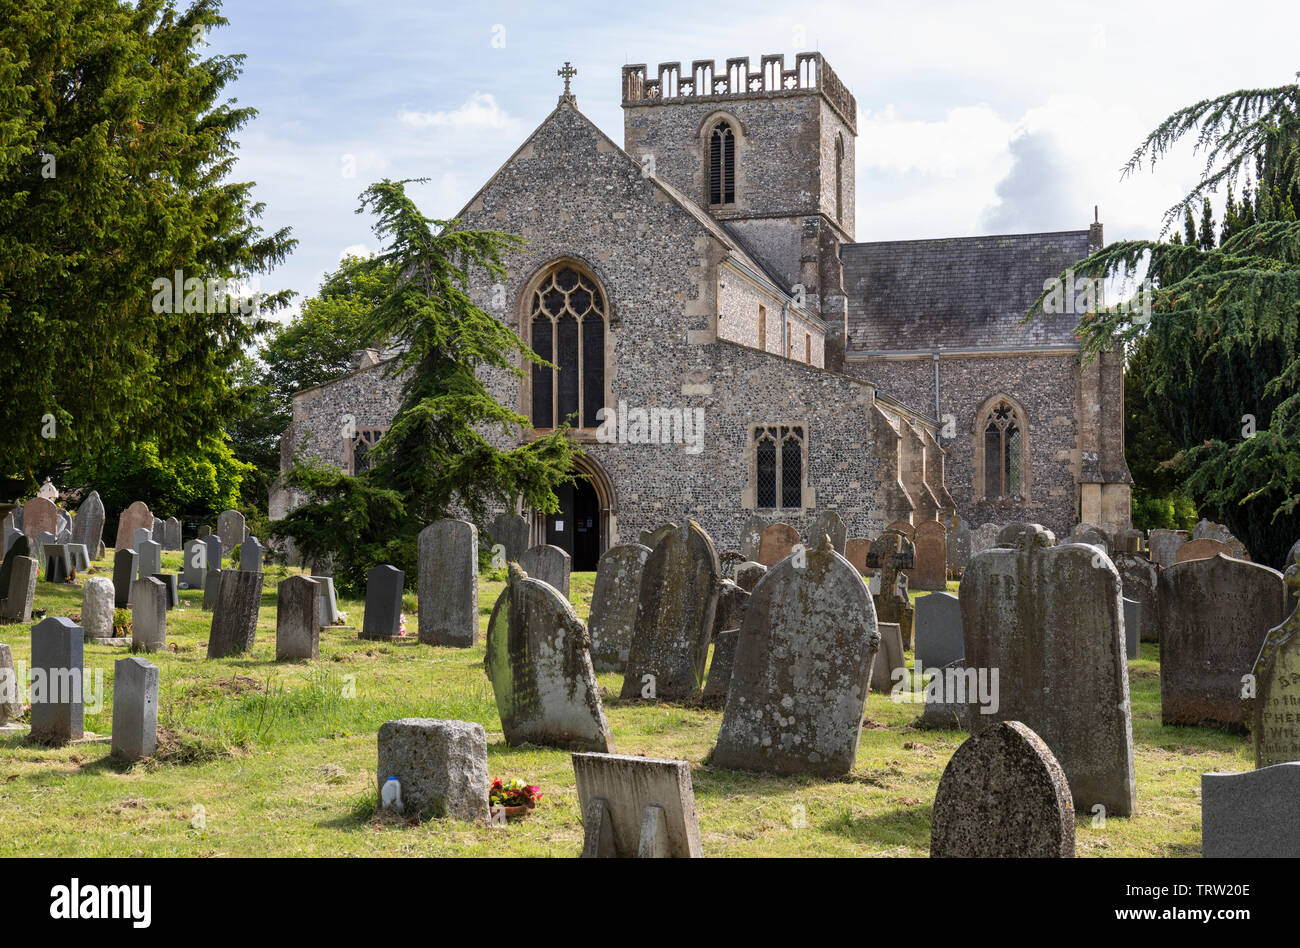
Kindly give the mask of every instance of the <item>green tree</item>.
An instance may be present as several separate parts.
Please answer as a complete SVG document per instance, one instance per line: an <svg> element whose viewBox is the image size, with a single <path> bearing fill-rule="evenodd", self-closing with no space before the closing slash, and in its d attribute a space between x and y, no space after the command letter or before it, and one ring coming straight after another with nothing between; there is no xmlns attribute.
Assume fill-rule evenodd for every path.
<svg viewBox="0 0 1300 948"><path fill-rule="evenodd" d="M517 498L546 513L559 509L554 487L572 480L577 446L567 429L504 450L492 441L516 442L527 429L527 419L494 400L482 376L493 373L524 376L515 359L544 364L510 328L475 305L469 293L470 273L477 269L493 280L505 279L503 254L523 246L521 238L496 232L459 229L459 222L427 219L405 193L405 182L384 180L363 191L360 210L375 213L374 231L387 248L365 266L396 274L365 322L365 337L398 341L401 351L387 369L388 376L401 379L402 402L390 428L370 452L371 469L355 476L318 464L296 463L286 480L314 499L274 524L275 535L292 539L308 561L334 557L337 579L345 589L360 590L369 567L392 562L414 579L416 535L424 525L460 510L482 526L492 505L512 505Z"/></svg>
<svg viewBox="0 0 1300 948"><path fill-rule="evenodd" d="M5 493L22 494L45 472L124 446L154 444L164 457L217 437L236 404L229 371L264 323L262 316L286 302L288 293L265 295L255 309L246 286L282 260L295 244L285 229L267 235L256 223L264 208L250 199L252 184L228 181L237 146L234 135L255 113L223 99L239 71L242 57L204 54L204 31L225 24L217 0L197 0L181 10L170 0L0 0L0 333L5 357L0 362L0 475ZM173 280L182 276L180 310L155 281Z"/></svg>

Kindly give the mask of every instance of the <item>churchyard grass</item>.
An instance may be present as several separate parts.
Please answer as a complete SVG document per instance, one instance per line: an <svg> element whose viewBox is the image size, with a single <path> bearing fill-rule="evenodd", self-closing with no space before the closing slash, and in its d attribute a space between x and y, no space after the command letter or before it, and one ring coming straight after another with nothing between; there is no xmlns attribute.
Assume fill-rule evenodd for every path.
<svg viewBox="0 0 1300 948"><path fill-rule="evenodd" d="M413 594L405 596L410 643L360 641L361 602L342 600L349 630L325 629L318 662L274 662L275 586L289 571L267 567L255 649L241 656L208 661L204 648L212 614L200 610L201 592L182 590L182 607L167 613L168 651L146 656L161 668L159 757L130 767L109 759L112 662L127 650L87 644L86 668L104 672L104 707L86 715L87 740L57 750L31 746L20 731L0 731L0 855L165 856L354 855L577 856L583 841L570 753L549 748L507 748L482 663L487 619L504 582L480 582L480 644L469 650L418 645ZM966 735L960 732L916 729L922 706L870 695L855 768L845 779L786 777L721 770L702 764L718 734L721 711L620 698L621 675L600 674L602 698L617 752L690 761L704 849L709 856L926 855L928 851L931 803L946 763ZM1138 803L1135 816L1095 826L1091 813L1078 813L1077 850L1080 856L1180 856L1200 854L1200 773L1252 769L1248 739L1205 728L1161 728L1157 646L1145 642L1130 671ZM543 800L529 819L493 828L444 819L409 827L375 819L376 731L387 720L410 716L473 720L487 729L490 776L525 779L542 787ZM35 605L55 616L79 613L80 587L39 582ZM30 659L30 625L0 626L17 663ZM595 573L574 573L571 592L579 617L587 617ZM180 553L163 554L164 570L179 570ZM111 575L111 553L90 575Z"/></svg>

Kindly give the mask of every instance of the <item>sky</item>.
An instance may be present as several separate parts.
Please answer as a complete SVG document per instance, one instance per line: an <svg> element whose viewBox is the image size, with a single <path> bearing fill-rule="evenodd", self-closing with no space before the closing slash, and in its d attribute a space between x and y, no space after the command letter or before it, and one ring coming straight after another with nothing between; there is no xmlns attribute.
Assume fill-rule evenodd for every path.
<svg viewBox="0 0 1300 948"><path fill-rule="evenodd" d="M242 74L226 91L260 114L242 130L234 180L255 181L266 230L289 226L300 243L289 260L261 280L261 290L291 289L300 293L291 314L343 255L378 249L368 216L356 214L359 192L379 178L429 178L409 191L430 218L452 218L554 107L563 86L555 71L567 60L578 70L572 87L581 111L621 143L620 70L625 63L657 63L749 56L754 69L766 54L818 50L857 100L856 240L867 241L1082 229L1099 213L1108 240L1154 237L1164 211L1195 183L1202 162L1189 146L1152 168L1122 178L1123 166L1148 132L1176 109L1236 89L1281 86L1300 72L1300 2L1020 2L726 2L473 3L403 0L226 0L221 10L231 23L206 37L212 53L245 54Z"/></svg>

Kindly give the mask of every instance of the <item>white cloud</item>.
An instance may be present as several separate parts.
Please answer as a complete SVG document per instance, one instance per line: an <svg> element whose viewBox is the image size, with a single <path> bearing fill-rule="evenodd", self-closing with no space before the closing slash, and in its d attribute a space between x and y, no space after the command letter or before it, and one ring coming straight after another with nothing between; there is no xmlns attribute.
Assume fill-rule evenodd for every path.
<svg viewBox="0 0 1300 948"><path fill-rule="evenodd" d="M476 128L507 129L513 124L513 119L497 104L494 95L475 91L464 104L454 110L430 112L403 110L399 113L399 120L404 124L416 129L437 128Z"/></svg>
<svg viewBox="0 0 1300 948"><path fill-rule="evenodd" d="M341 250L339 254L339 258L340 262L347 257L351 256L353 257L368 258L372 256L374 252L369 249L365 243L358 243L346 247Z"/></svg>

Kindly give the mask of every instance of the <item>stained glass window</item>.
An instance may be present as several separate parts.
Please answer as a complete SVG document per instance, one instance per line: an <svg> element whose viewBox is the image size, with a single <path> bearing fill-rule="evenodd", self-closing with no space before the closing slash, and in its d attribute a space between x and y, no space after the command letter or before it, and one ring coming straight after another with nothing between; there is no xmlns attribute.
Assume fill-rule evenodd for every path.
<svg viewBox="0 0 1300 948"><path fill-rule="evenodd" d="M550 428L566 423L588 428L597 426L596 414L604 403L605 298L594 280L573 266L561 264L541 281L530 304L532 349L556 368L534 366L532 370L532 415L534 428Z"/></svg>

